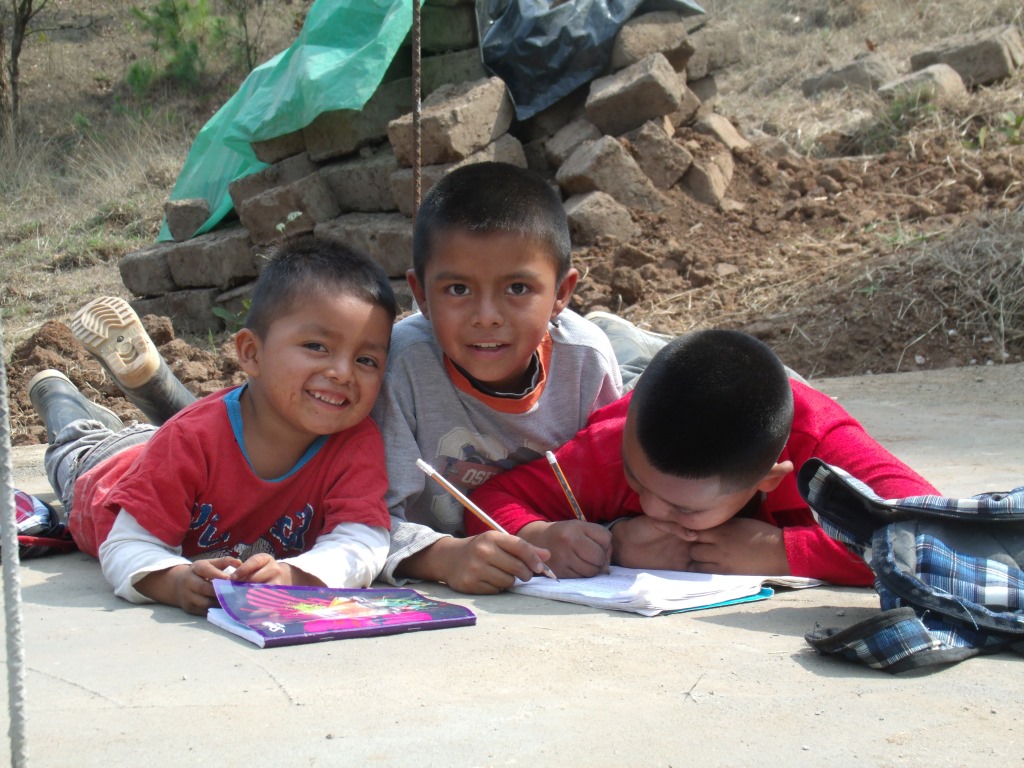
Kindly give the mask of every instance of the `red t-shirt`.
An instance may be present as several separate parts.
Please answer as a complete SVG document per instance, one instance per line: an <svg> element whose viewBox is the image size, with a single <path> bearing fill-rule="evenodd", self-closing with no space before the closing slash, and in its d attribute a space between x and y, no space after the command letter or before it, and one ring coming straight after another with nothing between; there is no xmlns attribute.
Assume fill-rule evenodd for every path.
<svg viewBox="0 0 1024 768"><path fill-rule="evenodd" d="M885 499L938 493L937 489L870 437L859 423L827 395L791 379L794 398L794 420L790 437L778 461L793 461L794 471L788 474L773 492L762 494L754 518L782 528L790 573L848 585L871 585L875 577L865 563L825 533L798 492L795 475L804 462L815 456L852 474ZM642 514L638 496L625 481L621 452L622 436L631 393L592 414L587 426L555 454L589 522L603 523L628 515ZM573 519L572 511L546 460L542 459L499 474L472 494L472 499L510 533L514 534L532 521ZM487 530L473 515L465 514L467 535Z"/></svg>
<svg viewBox="0 0 1024 768"><path fill-rule="evenodd" d="M368 418L349 429L317 441L289 474L271 481L255 475L238 443L228 414L235 390L224 390L197 401L165 423L148 442L121 452L83 475L75 484L69 527L78 547L95 557L121 508L128 510L143 527L170 547L181 547L183 556L192 559L232 554L243 559L253 552L269 552L277 559L294 556L310 549L319 535L346 521L388 528L390 520L384 500L387 488L383 442L375 424Z"/></svg>

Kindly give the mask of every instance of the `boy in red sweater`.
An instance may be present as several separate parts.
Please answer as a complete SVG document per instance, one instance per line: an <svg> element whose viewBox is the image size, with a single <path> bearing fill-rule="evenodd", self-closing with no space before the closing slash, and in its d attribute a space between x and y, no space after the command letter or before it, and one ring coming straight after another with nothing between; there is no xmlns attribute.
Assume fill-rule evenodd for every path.
<svg viewBox="0 0 1024 768"><path fill-rule="evenodd" d="M473 494L473 499L509 532L551 552L550 567L561 577L588 577L606 569L609 563L635 568L683 570L710 573L806 576L846 585L872 585L872 570L822 530L796 488L795 471L812 456L844 469L886 499L938 493L935 488L870 437L858 423L829 397L787 376L784 366L765 344L738 331L707 330L688 333L668 343L653 359L632 393L593 413L586 427L555 453L588 521L577 521L547 461L534 461L496 476ZM467 533L476 533L482 524L467 514Z"/></svg>

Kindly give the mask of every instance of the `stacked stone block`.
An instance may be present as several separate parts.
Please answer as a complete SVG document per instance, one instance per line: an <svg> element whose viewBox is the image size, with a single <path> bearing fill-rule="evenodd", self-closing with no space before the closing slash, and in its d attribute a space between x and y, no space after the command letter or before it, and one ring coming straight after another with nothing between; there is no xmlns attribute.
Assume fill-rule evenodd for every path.
<svg viewBox="0 0 1024 768"><path fill-rule="evenodd" d="M641 15L627 21L615 41L611 65L605 74L526 121L518 121L504 81L488 76L480 60L473 0L428 0L423 9L421 140L421 193L459 165L495 159L533 169L550 179L562 192L575 246L613 240L625 243L641 234L632 210L658 211L671 203L670 190L676 189L712 206L721 206L732 170L732 153L747 143L726 119L713 113L716 71L741 58L738 30L733 22L699 22L669 10ZM229 190L239 220L211 233L192 238L205 201L176 201L165 208L174 242L161 243L126 256L121 263L122 280L137 298L136 310L170 316L178 328L195 333L221 329L222 321L211 311L218 306L240 315L263 260L277 242L305 234L341 240L370 254L388 273L406 309L413 304L404 277L412 258L412 219L414 215L411 53L401 50L375 93L362 109L323 113L302 130L253 144L254 153L270 167L232 183ZM695 159L696 142L683 143L682 129L703 131L717 138L721 151Z"/></svg>
<svg viewBox="0 0 1024 768"><path fill-rule="evenodd" d="M897 63L881 53L865 55L845 65L833 68L805 80L801 87L805 96L811 97L830 90L856 89L877 91L884 98L909 97L939 102L954 100L964 95L967 88L989 85L1010 76L1024 65L1024 42L1016 26L1009 25L985 29L944 39L934 47L911 55L909 61L909 73L901 74Z"/></svg>

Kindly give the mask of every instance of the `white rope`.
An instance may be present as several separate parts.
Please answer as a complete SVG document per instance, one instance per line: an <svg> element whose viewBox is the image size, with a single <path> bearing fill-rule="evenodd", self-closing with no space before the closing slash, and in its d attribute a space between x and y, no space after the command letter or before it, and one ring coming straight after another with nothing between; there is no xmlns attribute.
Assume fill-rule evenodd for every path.
<svg viewBox="0 0 1024 768"><path fill-rule="evenodd" d="M24 647L22 629L20 566L14 498L12 449L6 369L6 355L4 346L2 322L0 322L0 410L3 414L0 420L0 517L2 532L0 547L3 571L4 612L6 625L6 643L8 678L9 735L11 750L11 765L20 768L28 766L24 679Z"/></svg>

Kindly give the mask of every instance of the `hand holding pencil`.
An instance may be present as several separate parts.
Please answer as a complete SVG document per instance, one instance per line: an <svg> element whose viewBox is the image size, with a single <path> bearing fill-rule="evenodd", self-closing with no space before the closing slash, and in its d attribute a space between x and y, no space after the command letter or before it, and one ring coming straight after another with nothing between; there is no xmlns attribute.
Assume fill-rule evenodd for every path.
<svg viewBox="0 0 1024 768"><path fill-rule="evenodd" d="M456 487L443 477L429 464L421 459L416 459L416 466L438 483L466 508L470 512L490 528L495 531L508 535L506 530ZM550 578L558 580L553 571L541 561L541 573Z"/></svg>
<svg viewBox="0 0 1024 768"><path fill-rule="evenodd" d="M546 451L545 456L555 475L568 501L577 520L587 523L584 513L583 513L553 452Z"/></svg>
<svg viewBox="0 0 1024 768"><path fill-rule="evenodd" d="M545 456L574 516L575 520L556 522L535 538L536 543L549 549L552 554L551 562L557 566L564 577L585 577L608 571L611 561L611 537L607 529L602 526L589 524L583 511L553 451L546 451ZM577 527L576 522L585 524Z"/></svg>

